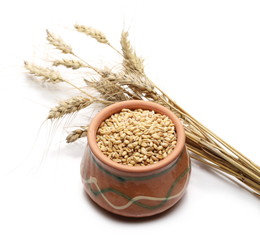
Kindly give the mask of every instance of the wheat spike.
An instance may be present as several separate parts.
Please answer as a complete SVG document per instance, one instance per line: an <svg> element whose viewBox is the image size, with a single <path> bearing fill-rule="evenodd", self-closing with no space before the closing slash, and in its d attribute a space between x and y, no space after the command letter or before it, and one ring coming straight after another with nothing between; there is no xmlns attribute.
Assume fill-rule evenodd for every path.
<svg viewBox="0 0 260 240"><path fill-rule="evenodd" d="M51 45L52 45L59 50L61 50L63 53L68 54L73 54L72 49L69 45L64 42L60 37L56 36L48 31L49 30L46 30L47 34L47 39Z"/></svg>
<svg viewBox="0 0 260 240"><path fill-rule="evenodd" d="M60 66L60 65L64 66L68 68L71 68L75 70L81 68L81 67L85 67L85 65L81 62L77 60L67 59L60 59L62 60L57 60L53 62L53 66Z"/></svg>
<svg viewBox="0 0 260 240"><path fill-rule="evenodd" d="M78 111L82 109L87 107L93 103L94 102L87 98L80 96L76 96L64 101L60 102L61 103L57 106L51 109L50 110L48 117L48 119L55 119L63 117L64 115L73 113Z"/></svg>
<svg viewBox="0 0 260 240"><path fill-rule="evenodd" d="M74 142L79 139L83 137L86 137L87 135L88 127L86 126L84 127L83 127L79 129L77 129L73 131L67 136L66 141L67 143L71 143Z"/></svg>
<svg viewBox="0 0 260 240"><path fill-rule="evenodd" d="M132 71L137 72L141 74L144 74L144 71L143 60L138 57L137 56L130 43L128 39L128 32L123 31L121 35L121 41L120 41L124 58L123 65L124 66L126 71Z"/></svg>
<svg viewBox="0 0 260 240"><path fill-rule="evenodd" d="M60 73L52 69L40 66L30 63L26 61L24 63L25 68L29 71L29 73L35 76L40 77L43 81L55 84L61 82L65 81L64 80L61 76Z"/></svg>
<svg viewBox="0 0 260 240"><path fill-rule="evenodd" d="M84 33L89 36L97 40L98 42L106 44L109 44L109 42L104 34L100 31L90 27L82 25L75 24L74 26L77 31L80 32Z"/></svg>

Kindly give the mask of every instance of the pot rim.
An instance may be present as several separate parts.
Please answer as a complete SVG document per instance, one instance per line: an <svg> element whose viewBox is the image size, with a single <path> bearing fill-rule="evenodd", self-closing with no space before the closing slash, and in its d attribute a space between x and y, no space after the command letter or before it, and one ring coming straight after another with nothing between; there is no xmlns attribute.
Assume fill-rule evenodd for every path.
<svg viewBox="0 0 260 240"><path fill-rule="evenodd" d="M106 107L97 114L92 120L89 126L87 135L89 147L96 158L97 158L104 164L112 168L122 172L129 173L146 173L154 171L161 169L174 162L175 162L183 150L185 143L185 132L183 127L180 121L176 115L170 110L159 104L153 102L141 100L128 100L117 103L111 105ZM146 166L129 166L120 164L113 161L108 157L104 155L98 146L96 140L96 133L101 123L106 119L115 113L120 112L123 108L136 109L154 110L154 111L167 116L171 119L175 126L177 137L177 141L176 146L172 152L165 158L154 164Z"/></svg>

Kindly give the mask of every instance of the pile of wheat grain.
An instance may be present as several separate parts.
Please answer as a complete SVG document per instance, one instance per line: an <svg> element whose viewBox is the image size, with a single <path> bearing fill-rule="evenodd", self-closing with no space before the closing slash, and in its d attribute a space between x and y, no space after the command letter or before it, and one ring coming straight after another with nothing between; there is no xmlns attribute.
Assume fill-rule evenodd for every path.
<svg viewBox="0 0 260 240"><path fill-rule="evenodd" d="M115 162L125 165L132 166L144 166L153 164L165 158L173 150L176 145L177 138L176 137L175 127L171 120L167 116L148 110L138 109L134 110L124 109L121 112L114 114L102 122L97 132L97 143L102 152L112 160Z"/></svg>

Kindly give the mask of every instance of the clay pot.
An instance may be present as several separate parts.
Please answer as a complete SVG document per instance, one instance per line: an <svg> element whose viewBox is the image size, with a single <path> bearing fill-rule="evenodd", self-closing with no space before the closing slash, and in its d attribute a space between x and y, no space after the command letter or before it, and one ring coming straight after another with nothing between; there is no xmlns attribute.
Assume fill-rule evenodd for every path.
<svg viewBox="0 0 260 240"><path fill-rule="evenodd" d="M168 109L158 104L146 101L130 100L111 105L105 108L97 114L90 124L88 131L88 143L81 165L81 175L85 190L93 201L103 208L113 213L124 216L133 217L140 217L151 216L162 212L170 208L180 200L184 193L188 183L190 175L190 160L185 145L185 133L182 125L177 117ZM166 115L170 118L175 125L177 136L177 143L175 149L164 159L155 164L144 166L127 166L114 162L102 153L96 142L96 133L99 126L102 122L113 114L121 111L124 108L153 110L158 113Z"/></svg>

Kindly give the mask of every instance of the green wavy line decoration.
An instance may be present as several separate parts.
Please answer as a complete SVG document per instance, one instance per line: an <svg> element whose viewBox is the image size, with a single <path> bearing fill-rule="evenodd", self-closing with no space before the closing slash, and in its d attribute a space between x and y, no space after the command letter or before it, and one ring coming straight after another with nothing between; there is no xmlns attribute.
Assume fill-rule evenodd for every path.
<svg viewBox="0 0 260 240"><path fill-rule="evenodd" d="M132 181L140 181L152 179L152 178L160 176L168 172L174 168L178 163L182 157L183 152L181 153L173 164L166 169L158 173L146 176L138 177L125 177L116 175L105 169L99 164L95 158L96 158L89 148L90 152L90 159L95 163L97 167L105 173L115 178L119 181L121 182Z"/></svg>
<svg viewBox="0 0 260 240"><path fill-rule="evenodd" d="M107 188L96 191L92 188L90 183L88 183L88 180L86 181L91 192L97 197L100 195L102 195L108 192L112 192L126 199L130 202L134 204L143 208L150 209L155 209L163 206L171 197L172 192L178 182L190 172L190 167L188 167L177 177L170 187L165 197L159 204L155 205L148 205L135 200L129 196L121 192L116 189L112 188Z"/></svg>

